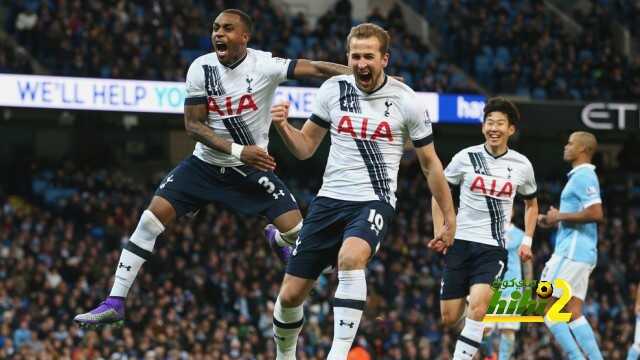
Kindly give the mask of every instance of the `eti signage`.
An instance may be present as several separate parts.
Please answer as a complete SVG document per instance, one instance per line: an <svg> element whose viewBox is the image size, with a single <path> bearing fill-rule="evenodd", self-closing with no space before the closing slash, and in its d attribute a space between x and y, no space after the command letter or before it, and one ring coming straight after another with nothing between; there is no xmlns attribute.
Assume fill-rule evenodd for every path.
<svg viewBox="0 0 640 360"><path fill-rule="evenodd" d="M598 130L626 130L630 128L636 129L640 129L640 114L638 104L632 103L606 103L599 102L595 103L590 103L584 106L581 112L581 118L584 125L591 129Z"/></svg>
<svg viewBox="0 0 640 360"><path fill-rule="evenodd" d="M24 75L0 74L0 106L14 107L104 111L139 112L182 114L185 96L184 82L171 82L111 79ZM432 122L477 124L481 123L485 97L476 95L441 95L430 92L417 92L418 101L424 107ZM318 88L281 86L277 88L274 99L275 103L285 100L291 102L290 113L291 118L308 118L311 114L313 102Z"/></svg>

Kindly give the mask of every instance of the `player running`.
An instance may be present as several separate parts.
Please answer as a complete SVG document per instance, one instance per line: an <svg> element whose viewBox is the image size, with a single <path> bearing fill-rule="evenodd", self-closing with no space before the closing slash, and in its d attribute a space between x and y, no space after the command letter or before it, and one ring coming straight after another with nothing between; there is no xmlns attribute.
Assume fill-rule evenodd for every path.
<svg viewBox="0 0 640 360"><path fill-rule="evenodd" d="M598 178L591 160L597 149L597 140L591 133L580 131L571 134L564 148L564 160L571 163L572 169L568 174L568 181L561 194L559 210L552 206L545 215L540 215L538 223L542 228L557 227L555 251L542 272L541 279L552 282L556 279L563 279L569 283L573 296L564 309L572 313L570 323L553 322L545 318L545 322L561 347L568 354L570 359L584 359L578 344L590 359L603 359L594 334L582 311L583 303L586 296L590 275L596 265L597 257L597 223L604 219ZM554 288L553 297L548 306L552 305L562 292L559 288Z"/></svg>
<svg viewBox="0 0 640 360"><path fill-rule="evenodd" d="M493 293L490 284L502 278L507 265L507 251L505 247L505 228L510 218L516 192L524 198L525 210L524 219L525 233L518 253L524 262L532 258L531 247L538 211L536 194L537 188L532 165L525 156L508 147L508 140L515 133L520 114L514 104L503 98L492 98L486 103L482 128L486 143L464 149L455 155L445 170L445 176L451 185L460 187L460 203L457 216L457 226L454 244L446 253L441 289L441 313L444 326L453 326L460 320L464 312L468 294L469 306L463 329L456 342L454 360L472 359L482 340L485 325L482 321ZM434 230L438 231L444 224L439 204L433 201Z"/></svg>
<svg viewBox="0 0 640 360"><path fill-rule="evenodd" d="M274 332L278 360L295 359L297 339L303 324L303 303L318 276L326 266L337 263L339 281L333 301L334 319L334 338L327 360L346 360L359 325L367 297L365 269L368 262L375 254L387 232L395 213L397 176L406 138L412 140L424 175L434 196L444 209L446 226L433 242L445 248L453 238L455 218L450 192L443 175L442 165L434 149L431 124L414 91L404 84L385 75L384 70L388 62L389 34L380 27L367 22L352 28L346 40L348 61L355 75L336 76L328 80L320 87L310 118L299 131L287 122L288 104L279 104L272 109L273 122L291 152L299 159L308 159L315 151L328 131L331 137L331 146L321 189L311 204L298 240L287 265L286 273L274 310Z"/></svg>
<svg viewBox="0 0 640 360"><path fill-rule="evenodd" d="M302 217L294 198L285 185L273 172L276 165L274 160L267 152L269 130L271 122L269 112L277 86L287 79L303 77L329 77L334 75L352 73L349 67L331 63L273 58L270 53L247 48L253 26L251 18L240 10L228 9L219 14L213 24L212 41L216 51L197 58L190 66L186 77L185 126L188 135L197 141L194 152L167 175L158 188L148 207L143 213L135 230L122 251L115 275L115 281L109 297L96 308L87 313L77 315L74 320L82 326L122 324L125 312L125 299L143 263L150 258L157 238L176 218L195 211L210 202L219 202L242 214L266 216L278 230L268 227L267 232L271 245L285 246L294 243L302 226Z"/></svg>

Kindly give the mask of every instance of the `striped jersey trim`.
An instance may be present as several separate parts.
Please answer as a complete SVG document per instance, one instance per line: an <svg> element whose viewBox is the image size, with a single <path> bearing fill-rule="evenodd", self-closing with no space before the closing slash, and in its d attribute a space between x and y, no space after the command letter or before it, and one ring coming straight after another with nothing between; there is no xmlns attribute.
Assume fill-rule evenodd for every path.
<svg viewBox="0 0 640 360"><path fill-rule="evenodd" d="M355 142L367 168L374 193L377 195L380 200L390 203L391 199L390 180L384 160L383 156L379 148L377 143L371 141L359 139L354 139Z"/></svg>
<svg viewBox="0 0 640 360"><path fill-rule="evenodd" d="M339 84L340 96L339 101L341 110L344 111L354 113L360 113L362 112L359 101L359 97L357 92L353 85L347 81L342 80L338 82Z"/></svg>

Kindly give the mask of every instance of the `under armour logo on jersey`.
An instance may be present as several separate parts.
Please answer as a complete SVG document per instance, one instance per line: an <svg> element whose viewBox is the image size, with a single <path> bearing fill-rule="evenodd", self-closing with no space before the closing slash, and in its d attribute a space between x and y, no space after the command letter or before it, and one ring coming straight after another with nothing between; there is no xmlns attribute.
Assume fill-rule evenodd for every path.
<svg viewBox="0 0 640 360"><path fill-rule="evenodd" d="M167 183L172 182L173 182L173 175L169 175L161 184L159 187L161 189L163 189L166 185Z"/></svg>
<svg viewBox="0 0 640 360"><path fill-rule="evenodd" d="M247 90L248 93L251 93L252 91L251 83L253 80L252 78L248 77L245 79L248 85Z"/></svg>
<svg viewBox="0 0 640 360"><path fill-rule="evenodd" d="M340 326L347 326L351 328L353 328L355 324L355 322L345 322L344 320L340 320L339 325Z"/></svg>
<svg viewBox="0 0 640 360"><path fill-rule="evenodd" d="M341 106L345 108L354 108L355 106L355 101L353 100L349 100L345 98L341 102Z"/></svg>
<svg viewBox="0 0 640 360"><path fill-rule="evenodd" d="M132 266L130 264L129 266L125 265L121 262L120 261L118 268L126 268L127 271L131 271Z"/></svg>
<svg viewBox="0 0 640 360"><path fill-rule="evenodd" d="M280 196L284 196L285 194L281 188L278 193L274 193L272 194L275 200L277 200Z"/></svg>
<svg viewBox="0 0 640 360"><path fill-rule="evenodd" d="M385 118L386 117L390 117L388 116L390 115L389 108L394 104L388 100L386 100L385 103L386 109L384 113Z"/></svg>

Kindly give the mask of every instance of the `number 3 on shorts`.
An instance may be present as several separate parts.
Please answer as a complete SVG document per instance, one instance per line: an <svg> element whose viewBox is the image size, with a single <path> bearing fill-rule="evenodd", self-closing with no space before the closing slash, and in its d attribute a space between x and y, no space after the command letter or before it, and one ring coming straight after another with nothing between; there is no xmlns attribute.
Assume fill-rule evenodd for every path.
<svg viewBox="0 0 640 360"><path fill-rule="evenodd" d="M370 209L369 215L367 221L372 224L371 225L371 230L375 231L378 236L380 232L380 230L381 232L384 226L384 219L382 215L376 212L376 209Z"/></svg>

